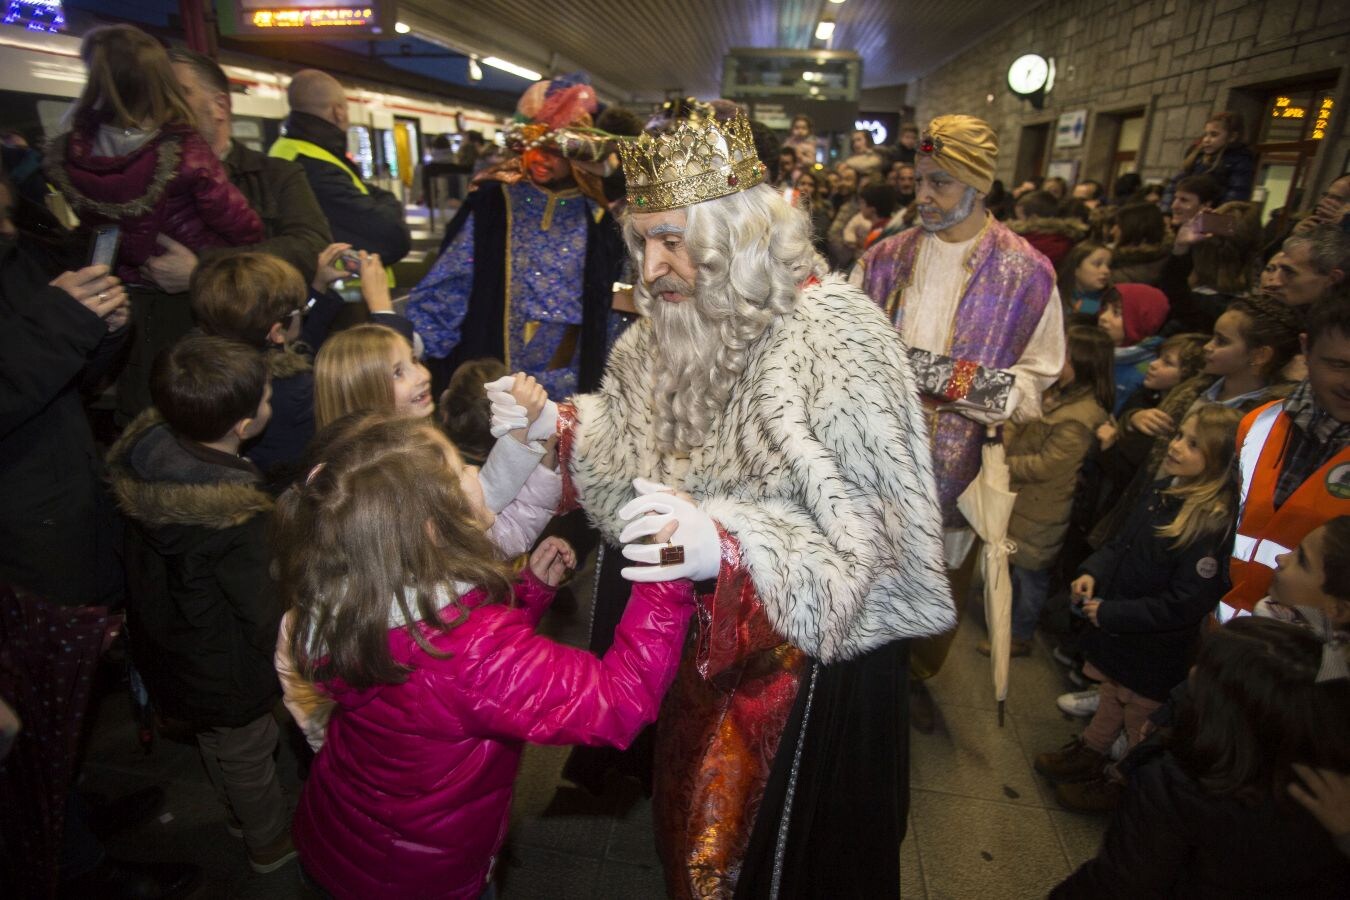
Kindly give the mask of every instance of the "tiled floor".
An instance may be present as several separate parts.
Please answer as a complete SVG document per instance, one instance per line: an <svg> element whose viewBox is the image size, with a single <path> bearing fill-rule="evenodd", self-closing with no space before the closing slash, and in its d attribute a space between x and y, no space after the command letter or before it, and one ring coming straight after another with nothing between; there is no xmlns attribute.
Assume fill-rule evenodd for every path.
<svg viewBox="0 0 1350 900"><path fill-rule="evenodd" d="M961 628L945 669L929 683L941 714L935 735L912 734L912 799L909 835L900 849L904 898L1038 898L1096 850L1105 821L1060 811L1030 764L1035 753L1059 746L1080 727L1057 711L1053 698L1065 688L1045 646L1038 646L1030 658L1014 660L1006 724L999 728L986 659L975 652L980 626L969 619ZM596 798L560 779L566 749L532 746L526 751L517 787L510 843L499 870L502 900L638 900L663 897L662 879L652 845L649 803L631 781L615 777L604 796ZM247 868L242 843L226 836L223 816L191 747L161 739L150 756L139 750L123 692L114 692L102 700L85 768L86 788L114 795L154 782L166 785L169 797L162 817L113 840L112 850L134 858L192 860L206 868L206 879L193 898L303 898L294 863L266 876L256 876ZM546 626L557 639L584 644L588 627L587 590L582 579L576 587L583 604L576 613L550 617ZM280 764L284 784L294 793L299 785L292 751L283 747Z"/></svg>

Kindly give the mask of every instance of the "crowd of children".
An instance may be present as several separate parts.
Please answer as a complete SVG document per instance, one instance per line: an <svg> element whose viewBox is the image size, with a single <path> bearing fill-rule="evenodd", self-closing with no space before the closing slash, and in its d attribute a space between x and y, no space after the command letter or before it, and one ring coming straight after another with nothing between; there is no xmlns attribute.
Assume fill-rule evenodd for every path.
<svg viewBox="0 0 1350 900"><path fill-rule="evenodd" d="M197 330L158 355L148 379L153 406L127 425L106 455L112 490L122 517L130 658L160 715L189 723L210 779L257 872L273 871L296 856L315 890L337 897L492 896L492 866L506 836L512 789L524 742L626 746L653 719L674 675L695 606L690 582L637 583L611 648L601 657L554 643L534 630L577 557L563 540L542 536L562 496L555 444L529 432L549 401L540 385L490 359L465 363L437 399L409 322L395 311L381 258L334 243L319 254L312 283L274 255L242 251L203 258L189 285ZM1065 807L1117 811L1100 854L1056 889L1055 896L1343 896L1350 874L1350 703L1344 644L1350 623L1350 269L1345 233L1319 233L1338 275L1314 306L1246 292L1257 258L1239 229L1209 234L1187 217L1167 249L1157 206L1133 203L1092 221L1097 240L1056 244L1067 356L1036 421L1008 425L1003 435L1012 483L1012 657L1034 654L1043 613L1058 594L1077 616L1061 650L1097 689L1068 705L1092 716L1079 738L1034 760ZM193 131L163 56L129 29L111 28L84 43L91 78L68 138L54 149L47 170L89 222L119 221L124 239L115 269L86 268L37 285L68 316L77 364L60 370L69 385L127 320L121 281L134 281L160 232L199 252L254 241L262 225ZM861 215L842 254L849 258L895 223L896 186L857 183L847 167L833 222ZM316 753L292 819L274 766L280 699ZM370 321L329 335L343 300L332 289L342 274L357 274ZM508 394L527 416L498 437L489 432L488 390ZM1187 168L1230 172L1242 154L1220 134ZM18 302L20 265L8 244L1 255L6 304ZM1182 207L1210 191L1193 173L1171 185ZM808 129L788 144L802 161L815 145ZM28 419L6 412L6 435Z"/></svg>

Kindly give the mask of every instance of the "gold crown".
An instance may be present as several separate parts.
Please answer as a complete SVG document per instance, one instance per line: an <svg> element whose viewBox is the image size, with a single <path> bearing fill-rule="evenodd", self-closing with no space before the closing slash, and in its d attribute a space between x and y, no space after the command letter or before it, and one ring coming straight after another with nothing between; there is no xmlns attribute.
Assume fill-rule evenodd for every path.
<svg viewBox="0 0 1350 900"><path fill-rule="evenodd" d="M645 134L635 141L624 141L619 144L629 201L636 212L657 212L677 208L720 197L758 185L764 180L765 169L757 155L749 122L742 114L724 123L710 117L701 121L682 120L672 132L655 137Z"/></svg>

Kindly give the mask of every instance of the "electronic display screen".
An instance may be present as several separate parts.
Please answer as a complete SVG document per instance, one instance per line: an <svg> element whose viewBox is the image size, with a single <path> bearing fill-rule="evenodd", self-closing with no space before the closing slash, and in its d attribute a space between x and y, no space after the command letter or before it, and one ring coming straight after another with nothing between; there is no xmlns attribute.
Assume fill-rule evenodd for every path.
<svg viewBox="0 0 1350 900"><path fill-rule="evenodd" d="M394 2L390 0L380 2L353 0L231 0L218 6L219 24L222 34L238 37L266 39L291 39L311 35L327 38L350 35L369 36L393 36Z"/></svg>
<svg viewBox="0 0 1350 900"><path fill-rule="evenodd" d="M2 24L23 27L29 30L49 32L61 32L65 30L66 22L61 0L5 0Z"/></svg>

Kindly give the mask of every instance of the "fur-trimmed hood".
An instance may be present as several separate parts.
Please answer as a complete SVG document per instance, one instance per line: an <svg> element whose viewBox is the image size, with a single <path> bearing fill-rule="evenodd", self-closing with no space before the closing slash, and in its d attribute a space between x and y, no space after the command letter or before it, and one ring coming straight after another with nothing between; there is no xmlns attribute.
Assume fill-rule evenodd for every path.
<svg viewBox="0 0 1350 900"><path fill-rule="evenodd" d="M311 360L302 350L306 349L303 344L298 347L289 347L285 348L277 347L270 348L265 357L269 376L274 380L288 378L304 372L311 371L313 367Z"/></svg>
<svg viewBox="0 0 1350 900"><path fill-rule="evenodd" d="M1050 234L1067 238L1076 243L1088 236L1089 226L1076 219L1056 217L1033 217L1025 220L1010 220L1004 223L1014 233L1024 236L1031 234Z"/></svg>
<svg viewBox="0 0 1350 900"><path fill-rule="evenodd" d="M153 408L138 416L109 451L108 466L112 487L119 506L128 517L151 529L180 526L222 530L239 526L257 515L269 513L274 501L261 489L259 472L245 461L227 465L208 458L214 451L194 452L189 444L179 439Z"/></svg>
<svg viewBox="0 0 1350 900"><path fill-rule="evenodd" d="M163 198L165 190L179 168L182 156L183 127L170 125L127 154L120 156L97 156L92 134L78 129L52 142L44 166L44 173L66 199L76 214L86 218L91 213L111 220L150 215Z"/></svg>
<svg viewBox="0 0 1350 900"><path fill-rule="evenodd" d="M1165 242L1161 244L1144 244L1112 247L1111 268L1116 268L1157 262L1165 259L1171 253L1171 242Z"/></svg>

